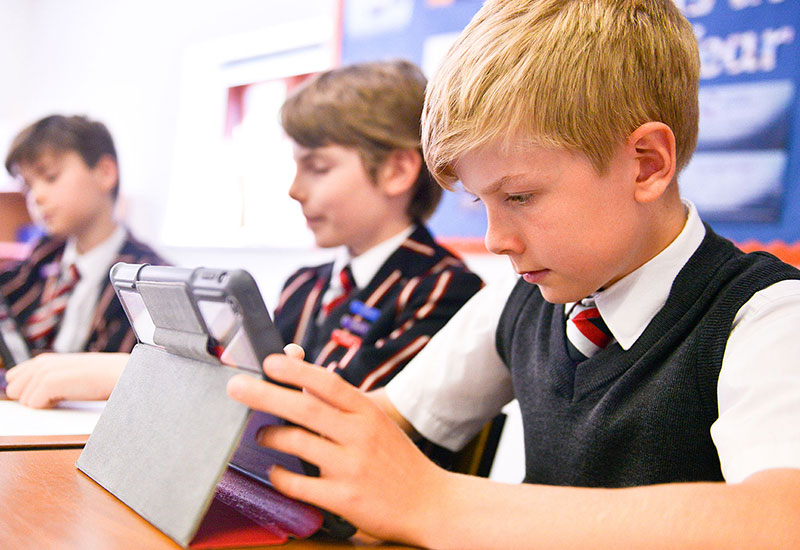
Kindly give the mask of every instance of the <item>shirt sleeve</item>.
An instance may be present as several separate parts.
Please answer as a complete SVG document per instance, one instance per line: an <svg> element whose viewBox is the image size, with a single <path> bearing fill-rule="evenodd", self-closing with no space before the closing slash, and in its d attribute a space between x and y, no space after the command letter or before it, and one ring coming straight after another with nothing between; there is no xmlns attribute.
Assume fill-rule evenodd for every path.
<svg viewBox="0 0 800 550"><path fill-rule="evenodd" d="M727 344L718 382L719 419L711 426L711 434L718 451L724 476L727 482L739 482L760 471L773 468L800 468L800 339L797 335L797 329L800 325L800 281L792 280L777 283L755 294L737 313Z"/></svg>
<svg viewBox="0 0 800 550"><path fill-rule="evenodd" d="M425 438L451 450L458 450L513 398L513 390L509 371L496 351L495 336L498 323L507 300L517 280L517 276L508 276L487 285L462 307L459 311L413 360L386 386L387 396L398 411Z"/></svg>

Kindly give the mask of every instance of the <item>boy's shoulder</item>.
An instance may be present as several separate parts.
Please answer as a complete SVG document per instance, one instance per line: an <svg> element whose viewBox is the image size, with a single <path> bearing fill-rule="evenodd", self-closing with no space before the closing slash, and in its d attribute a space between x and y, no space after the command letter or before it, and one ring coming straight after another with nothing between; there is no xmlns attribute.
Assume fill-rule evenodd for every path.
<svg viewBox="0 0 800 550"><path fill-rule="evenodd" d="M387 265L395 260L398 267L402 270L405 277L411 277L437 274L445 270L455 272L468 273L476 277L469 269L458 254L438 242L424 225L420 223L387 261Z"/></svg>
<svg viewBox="0 0 800 550"><path fill-rule="evenodd" d="M26 257L20 260L14 260L0 261L0 273L5 274L25 269L27 267L39 265L52 262L58 259L63 251L66 243L64 239L52 237L47 235L42 235L33 242L31 246L30 251Z"/></svg>
<svg viewBox="0 0 800 550"><path fill-rule="evenodd" d="M388 257L373 278L369 287L382 283L390 278L399 282L419 281L429 279L438 279L445 273L451 278L457 279L457 284L463 285L476 291L483 285L479 276L471 271L460 257L454 252L438 243L428 229L423 224L417 224L411 233ZM284 290L293 289L316 284L319 280L327 281L331 274L333 261L317 265L301 267L291 275L284 284Z"/></svg>
<svg viewBox="0 0 800 550"><path fill-rule="evenodd" d="M119 254L118 261L129 263L145 263L153 265L171 265L150 246L134 237L130 231L126 229L126 236Z"/></svg>

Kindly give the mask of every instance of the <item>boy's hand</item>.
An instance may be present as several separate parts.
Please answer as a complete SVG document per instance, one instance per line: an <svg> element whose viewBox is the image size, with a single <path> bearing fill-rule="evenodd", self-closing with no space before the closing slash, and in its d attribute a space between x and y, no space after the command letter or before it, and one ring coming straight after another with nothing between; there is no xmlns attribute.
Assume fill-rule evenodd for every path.
<svg viewBox="0 0 800 550"><path fill-rule="evenodd" d="M129 356L125 353L101 353L43 353L10 369L6 375L7 384L6 395L11 399L16 399L22 404L30 407L41 408L53 407L63 400L102 400L108 398L116 383Z"/></svg>
<svg viewBox="0 0 800 550"><path fill-rule="evenodd" d="M441 502L445 492L448 474L428 460L411 441L372 400L337 375L297 359L295 351L286 350L290 356L273 355L264 360L264 370L271 379L303 389L296 391L244 375L236 375L227 385L229 396L251 407L284 418L297 426L268 427L260 432L258 438L262 445L295 455L319 467L320 478L296 474L277 467L270 472L270 479L277 489L288 496L317 505L340 515L370 535L396 541L417 542L414 531L423 533L436 523Z"/></svg>

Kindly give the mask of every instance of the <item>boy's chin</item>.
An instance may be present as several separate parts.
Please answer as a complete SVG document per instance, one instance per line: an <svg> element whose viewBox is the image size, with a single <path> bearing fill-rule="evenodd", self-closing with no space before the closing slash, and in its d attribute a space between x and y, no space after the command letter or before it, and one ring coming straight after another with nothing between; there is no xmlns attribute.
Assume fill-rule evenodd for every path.
<svg viewBox="0 0 800 550"><path fill-rule="evenodd" d="M338 240L327 238L320 238L315 235L315 243L318 248L333 248L338 247L343 245L344 243Z"/></svg>
<svg viewBox="0 0 800 550"><path fill-rule="evenodd" d="M592 294L594 291L584 291L580 289L572 289L556 288L539 284L541 285L537 285L543 298L548 302L554 304L564 304L576 302L581 300Z"/></svg>
<svg viewBox="0 0 800 550"><path fill-rule="evenodd" d="M42 224L45 233L51 237L56 238L65 238L69 235L60 228L51 224Z"/></svg>

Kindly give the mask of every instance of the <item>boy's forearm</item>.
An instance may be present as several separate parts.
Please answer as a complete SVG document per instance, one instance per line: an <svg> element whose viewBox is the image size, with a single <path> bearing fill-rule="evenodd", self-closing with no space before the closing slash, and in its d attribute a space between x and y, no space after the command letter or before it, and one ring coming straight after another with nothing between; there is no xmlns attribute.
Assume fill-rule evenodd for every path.
<svg viewBox="0 0 800 550"><path fill-rule="evenodd" d="M763 471L740 484L708 483L685 483L621 489L600 489L498 484L484 479L455 475L449 479L448 494L439 496L443 506L435 528L408 541L434 548L484 549L499 548L565 549L570 548L715 549L748 548L795 548L800 538L800 469Z"/></svg>

